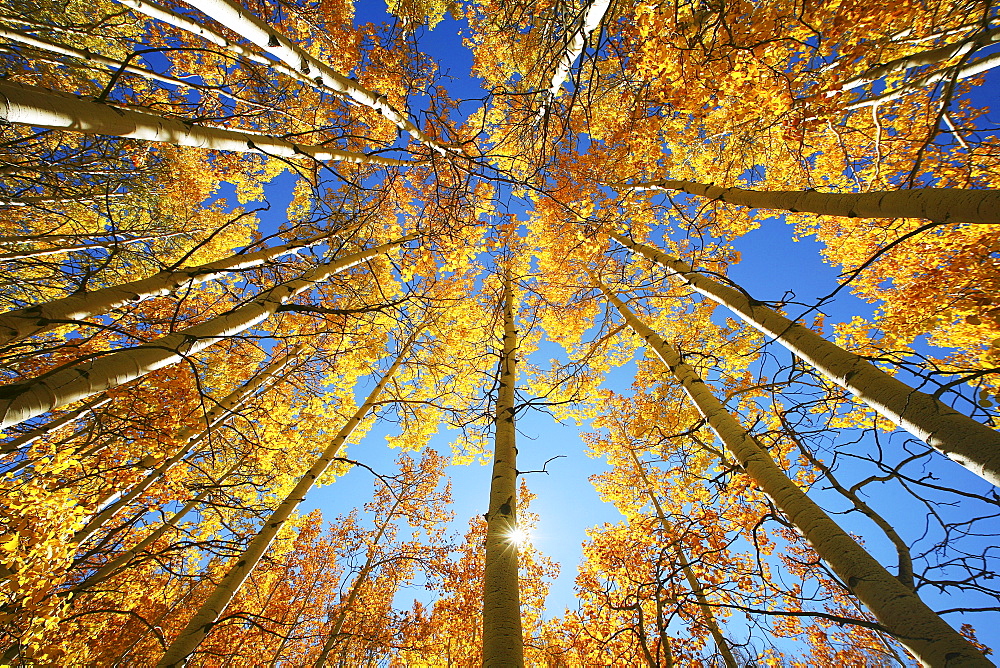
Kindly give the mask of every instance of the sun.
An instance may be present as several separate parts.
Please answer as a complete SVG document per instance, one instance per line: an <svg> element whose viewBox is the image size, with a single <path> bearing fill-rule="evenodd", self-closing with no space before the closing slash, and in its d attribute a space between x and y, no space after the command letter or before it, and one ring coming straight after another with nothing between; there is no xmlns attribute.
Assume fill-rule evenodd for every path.
<svg viewBox="0 0 1000 668"><path fill-rule="evenodd" d="M508 535L508 540L516 546L521 547L529 543L531 537L528 531L522 528L513 528Z"/></svg>

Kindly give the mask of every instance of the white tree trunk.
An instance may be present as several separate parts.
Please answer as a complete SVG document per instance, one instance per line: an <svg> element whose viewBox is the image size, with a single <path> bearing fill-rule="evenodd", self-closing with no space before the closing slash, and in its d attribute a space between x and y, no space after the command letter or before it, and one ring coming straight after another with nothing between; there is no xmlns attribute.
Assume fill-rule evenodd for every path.
<svg viewBox="0 0 1000 668"><path fill-rule="evenodd" d="M518 577L518 546L513 538L517 527L517 491L515 403L517 340L511 276L507 268L503 286L503 320L504 328L502 354L499 367L498 389L494 426L494 459L489 496L483 590L483 632L482 663L485 668L511 668L524 665Z"/></svg>
<svg viewBox="0 0 1000 668"><path fill-rule="evenodd" d="M973 35L956 43L943 45L898 58L883 64L873 67L861 74L844 81L826 94L831 95L864 86L890 74L921 66L938 64L982 48L987 45L1000 40L1000 28L995 28L978 35Z"/></svg>
<svg viewBox="0 0 1000 668"><path fill-rule="evenodd" d="M611 0L591 0L584 14L581 24L570 36L565 50L550 81L548 95L553 98L558 95L573 66L583 51L587 41L592 33L599 26L607 11Z"/></svg>
<svg viewBox="0 0 1000 668"><path fill-rule="evenodd" d="M888 631L924 665L934 668L988 667L994 665L966 639L947 624L914 593L888 572L799 488L775 463L766 450L724 407L693 368L683 362L675 350L633 314L615 294L594 277L594 281L630 326L646 343L681 384L694 405L759 489L767 495L793 526L797 527L812 547Z"/></svg>
<svg viewBox="0 0 1000 668"><path fill-rule="evenodd" d="M920 77L897 88L874 97L861 99L845 106L845 110L854 110L879 105L899 98L906 94L921 88L925 88L945 79L953 78L957 81L975 76L1000 66L1000 53L996 53L963 66L956 72L951 68L946 68Z"/></svg>
<svg viewBox="0 0 1000 668"><path fill-rule="evenodd" d="M139 346L111 352L80 362L30 381L0 387L0 428L14 425L52 410L138 378L150 372L177 362L245 330L266 319L292 298L326 280L335 273L348 269L413 239L415 234L401 239L326 263L307 271L301 278L278 285L251 302L199 324Z"/></svg>
<svg viewBox="0 0 1000 668"><path fill-rule="evenodd" d="M953 409L934 397L914 389L886 373L859 356L843 349L800 324L792 321L768 307L748 297L745 292L721 284L693 270L689 265L647 245L637 243L621 235L612 233L613 239L661 266L672 276L712 300L726 307L748 324L779 343L815 368L824 378L849 391L878 413L994 485L1000 486L1000 433Z"/></svg>
<svg viewBox="0 0 1000 668"><path fill-rule="evenodd" d="M892 191L876 191L864 193L823 193L812 191L758 191L731 187L727 188L680 180L663 179L650 182L612 185L637 190L654 189L679 191L713 200L750 207L856 218L922 218L937 222L972 223L1000 223L1000 191L980 189L938 188L926 188Z"/></svg>
<svg viewBox="0 0 1000 668"><path fill-rule="evenodd" d="M175 145L234 152L249 152L287 158L309 157L319 161L337 160L355 163L400 166L413 164L412 162L318 146L297 144L280 138L239 131L191 124L180 120L118 107L32 86L0 82L0 120L14 124L167 143Z"/></svg>
<svg viewBox="0 0 1000 668"><path fill-rule="evenodd" d="M289 67L306 75L316 84L345 95L356 102L377 111L415 139L443 154L448 150L438 142L424 133L403 114L392 107L384 97L368 90L356 82L332 69L289 40L268 24L238 4L229 0L184 0L189 4L274 56Z"/></svg>
<svg viewBox="0 0 1000 668"><path fill-rule="evenodd" d="M169 294L179 289L193 286L219 278L231 272L262 265L268 261L325 242L333 233L324 234L251 253L238 254L207 264L170 271L163 271L147 278L119 285L71 295L42 304L0 314L0 346L12 343L31 335L51 330L65 324L71 324L92 316L103 314L127 304Z"/></svg>

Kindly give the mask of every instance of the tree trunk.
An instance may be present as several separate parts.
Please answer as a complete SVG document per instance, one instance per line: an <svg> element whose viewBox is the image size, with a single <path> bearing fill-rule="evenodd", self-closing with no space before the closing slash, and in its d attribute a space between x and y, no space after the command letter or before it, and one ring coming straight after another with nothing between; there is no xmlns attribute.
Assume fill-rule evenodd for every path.
<svg viewBox="0 0 1000 668"><path fill-rule="evenodd" d="M676 351L643 323L605 286L595 278L596 283L630 326L646 343L681 384L695 406L757 486L804 536L815 551L873 614L887 631L895 637L925 666L954 668L993 665L983 654L932 611L915 593L904 586L863 549L794 483L775 463L762 445L740 425L711 392L695 370L683 362Z"/></svg>
<svg viewBox="0 0 1000 668"><path fill-rule="evenodd" d="M506 668L524 665L518 578L518 547L513 538L517 529L515 399L517 336L515 327L512 283L509 268L504 277L502 306L504 319L503 349L499 367L499 387L496 404L494 461L490 488L485 557L483 605L483 639L482 662L484 667Z"/></svg>
<svg viewBox="0 0 1000 668"><path fill-rule="evenodd" d="M0 253L0 262L20 260L51 255L96 249L101 249L109 251L119 246L145 241L163 239L186 234L186 232L177 232L164 235L150 235L119 240L100 241L84 244L79 244L46 249L35 249L20 251L13 251L5 253Z"/></svg>
<svg viewBox="0 0 1000 668"><path fill-rule="evenodd" d="M169 294L177 290L214 280L234 271L260 266L270 260L324 242L332 235L325 233L308 239L297 241L251 253L234 255L208 264L158 273L144 279L63 297L46 303L0 314L0 345L7 345L32 335L51 330L65 324L72 324L94 315L101 315L127 304Z"/></svg>
<svg viewBox="0 0 1000 668"><path fill-rule="evenodd" d="M250 152L286 158L309 157L319 161L339 160L347 162L400 166L415 164L413 162L310 145L297 144L280 138L188 123L181 120L112 106L72 95L26 85L0 82L0 120L15 124L93 134L131 138L174 145L234 152Z"/></svg>
<svg viewBox="0 0 1000 668"><path fill-rule="evenodd" d="M748 207L858 218L920 218L942 223L1000 223L1000 192L992 190L951 188L926 188L892 191L876 191L865 193L823 193L812 191L757 191L732 187L727 188L680 180L663 179L649 182L617 185L624 188L640 190L649 189L672 190Z"/></svg>
<svg viewBox="0 0 1000 668"><path fill-rule="evenodd" d="M87 402L78 408L65 414L15 438L0 445L0 454L5 455L25 448L39 438L53 432L62 427L85 416L91 411L109 402L111 398L105 397L98 397Z"/></svg>
<svg viewBox="0 0 1000 668"><path fill-rule="evenodd" d="M409 235L399 240L378 246L313 268L298 279L278 285L247 304L202 323L136 347L119 350L80 362L45 375L37 379L0 387L0 428L4 428L141 377L150 372L177 362L229 337L246 330L275 313L284 304L297 295L328 279L331 275L357 265L412 239L415 235Z"/></svg>
<svg viewBox="0 0 1000 668"><path fill-rule="evenodd" d="M316 84L307 75L274 61L259 53L236 42L230 40L217 32L190 19L157 4L143 0L116 0L117 2L154 19L158 20L195 35L230 52L247 61L262 65L300 82L311 86Z"/></svg>
<svg viewBox="0 0 1000 668"><path fill-rule="evenodd" d="M703 295L728 308L745 322L782 345L815 368L824 378L849 391L878 413L994 485L1000 485L1000 433L958 412L932 396L914 389L884 372L859 356L843 349L808 329L747 296L745 292L721 284L693 270L689 265L647 245L637 243L612 232L612 238L663 267L673 276Z"/></svg>
<svg viewBox="0 0 1000 668"><path fill-rule="evenodd" d="M584 13L580 26L573 31L568 40L566 48L559 60L557 67L553 75L547 92L550 97L554 97L558 95L574 64L584 50L587 40L603 19L611 0L591 0Z"/></svg>
<svg viewBox="0 0 1000 668"><path fill-rule="evenodd" d="M926 65L934 65L982 48L991 43L1000 40L1000 28L994 28L978 35L974 34L956 43L943 45L898 58L871 68L866 71L839 84L827 94L827 96L864 86L890 74Z"/></svg>
<svg viewBox="0 0 1000 668"><path fill-rule="evenodd" d="M973 77L1000 66L1000 53L995 53L976 61L963 65L956 72L951 68L946 68L920 77L875 97L865 98L846 105L844 110L855 110L867 107L876 106L897 99L910 92L927 87L946 79L957 81Z"/></svg>
<svg viewBox="0 0 1000 668"><path fill-rule="evenodd" d="M385 97L368 90L356 82L337 72L279 33L272 27L238 4L229 0L184 0L190 5L277 58L290 68L308 75L313 83L343 94L360 104L375 110L420 142L443 154L446 150L441 144L424 133L403 114L390 105Z"/></svg>
<svg viewBox="0 0 1000 668"><path fill-rule="evenodd" d="M709 630L713 638L727 668L739 668L738 664L728 642L722 634L706 596L704 590L690 566L686 556L679 535L674 544L675 552L678 558L678 562L702 613L705 625ZM668 534L675 534L674 528L668 520L662 508L642 465L634 451L629 450L630 455L643 482L660 524Z"/></svg>
<svg viewBox="0 0 1000 668"><path fill-rule="evenodd" d="M415 332L400 351L392 364L370 393L365 401L329 443L320 456L268 518L259 532L250 542L241 556L233 560L229 570L181 632L170 645L158 663L158 668L170 668L184 665L190 654L194 652L232 600L268 549L287 519L304 499L317 479L324 473L339 452L346 441L376 403L380 394L402 362L416 338Z"/></svg>

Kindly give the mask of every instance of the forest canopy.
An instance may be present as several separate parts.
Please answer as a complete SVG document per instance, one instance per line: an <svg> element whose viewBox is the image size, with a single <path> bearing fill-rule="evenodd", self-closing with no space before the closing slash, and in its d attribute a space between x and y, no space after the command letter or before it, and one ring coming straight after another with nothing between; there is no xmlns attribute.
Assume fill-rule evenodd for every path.
<svg viewBox="0 0 1000 668"><path fill-rule="evenodd" d="M125 666L988 666L999 642L1000 498L1000 127L995 117L1000 12L988 1L867 2L538 0L275 0L8 0L0 5L0 475L0 666ZM613 509L615 519L575 533L576 564L534 545L538 494ZM598 461L592 501L570 491L587 472L559 461L569 447ZM567 435L560 451L526 437L522 425L539 415ZM546 602L560 569L574 578L574 601ZM733 277L757 255L773 265L742 282ZM338 499L335 513L315 501L322 494Z"/></svg>

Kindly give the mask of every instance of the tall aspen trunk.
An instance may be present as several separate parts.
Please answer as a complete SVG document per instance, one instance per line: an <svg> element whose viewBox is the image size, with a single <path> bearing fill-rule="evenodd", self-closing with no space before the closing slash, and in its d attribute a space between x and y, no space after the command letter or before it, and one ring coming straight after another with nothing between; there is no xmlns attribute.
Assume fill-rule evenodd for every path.
<svg viewBox="0 0 1000 668"><path fill-rule="evenodd" d="M301 350L301 346L297 346L269 365L259 373L217 403L207 411L201 420L203 424L185 429L178 437L181 446L177 452L163 461L141 480L116 500L103 508L87 521L83 527L74 534L72 542L82 544L109 521L117 515L154 484L163 478L171 468L183 459L216 427L223 422L251 396L257 392L262 386L272 380L291 363Z"/></svg>
<svg viewBox="0 0 1000 668"><path fill-rule="evenodd" d="M946 68L921 76L906 83L898 88L893 89L876 96L862 99L844 106L847 111L876 106L897 99L910 92L933 85L945 79L951 79L958 81L973 77L1000 66L1000 53L995 53L971 63L965 64L956 71L952 68Z"/></svg>
<svg viewBox="0 0 1000 668"><path fill-rule="evenodd" d="M13 207L42 206L52 204L85 203L93 202L101 200L115 199L124 197L127 194L123 192L109 192L96 195L67 197L35 196L21 196L16 199L0 200L0 207Z"/></svg>
<svg viewBox="0 0 1000 668"><path fill-rule="evenodd" d="M520 612L518 573L518 547L514 540L514 533L517 528L515 395L517 342L512 281L509 267L504 276L502 304L504 328L502 354L499 366L499 386L496 404L494 456L487 517L483 601L483 639L482 662L484 667L508 668L523 665L523 643Z"/></svg>
<svg viewBox="0 0 1000 668"><path fill-rule="evenodd" d="M337 456L346 441L375 405L380 395L408 353L416 337L415 332L402 347L392 364L373 389L364 402L347 422L331 440L323 452L266 521L260 531L250 542L242 555L232 560L228 571L181 632L169 646L157 666L163 668L182 666L207 635L271 545L286 521L304 499L317 479L322 475Z"/></svg>
<svg viewBox="0 0 1000 668"><path fill-rule="evenodd" d="M65 45L57 44L17 30L0 26L0 37L52 53L76 58L86 62L98 63L112 70L120 70L134 74L153 81L157 81L171 85L181 87L186 90L196 86L189 82L100 55L87 49L78 49ZM255 103L221 89L217 88L212 91L219 96L243 103L254 105ZM58 59L53 58L51 62L59 63Z"/></svg>
<svg viewBox="0 0 1000 668"><path fill-rule="evenodd" d="M696 291L729 309L749 325L778 342L812 366L827 380L849 391L878 413L994 485L1000 485L1000 432L956 411L931 395L921 392L894 378L859 356L843 349L812 331L747 296L745 292L721 284L693 270L689 265L647 245L637 243L621 235L612 233L612 238L663 267L673 276Z"/></svg>
<svg viewBox="0 0 1000 668"><path fill-rule="evenodd" d="M0 253L0 262L13 261L66 253L96 249L110 250L114 248L132 243L161 239L186 234L186 232L177 232L172 234L162 235L151 235L111 241L80 244L44 249L33 249Z"/></svg>
<svg viewBox="0 0 1000 668"><path fill-rule="evenodd" d="M37 379L0 388L0 428L4 428L141 377L150 372L177 362L229 337L246 330L277 312L279 308L297 295L310 289L337 273L357 265L413 239L416 235L410 236L320 265L308 271L301 277L272 288L253 301L202 323L136 347L116 351L84 361L45 375Z"/></svg>
<svg viewBox="0 0 1000 668"><path fill-rule="evenodd" d="M611 0L591 0L584 12L581 23L568 38L566 47L560 58L556 69L550 81L548 93L551 98L558 95L574 64L584 50L587 40L593 32L600 24L606 13Z"/></svg>
<svg viewBox="0 0 1000 668"><path fill-rule="evenodd" d="M679 191L713 200L755 208L812 213L853 218L921 218L936 222L975 223L1000 223L1000 191L979 189L943 188L926 188L892 191L876 191L864 193L823 193L812 191L757 191L732 187L727 188L681 180L662 179L643 183L615 184L619 187L640 190L653 189Z"/></svg>
<svg viewBox="0 0 1000 668"><path fill-rule="evenodd" d="M44 303L0 314L0 345L7 345L32 335L51 330L65 324L72 324L89 317L103 314L127 304L169 294L180 289L198 285L222 277L229 273L262 265L271 260L325 242L333 233L324 234L251 253L239 253L211 263L169 271L163 271L143 279L71 295Z"/></svg>
<svg viewBox="0 0 1000 668"><path fill-rule="evenodd" d="M697 602L702 614L704 622L712 636L727 668L740 668L728 642L722 634L706 596L704 590L690 566L678 535L674 547L679 565ZM647 493L652 503L659 522L664 530L669 534L675 534L674 528L666 517L644 469L643 465L633 451L628 450L637 471L642 479Z"/></svg>
<svg viewBox="0 0 1000 668"><path fill-rule="evenodd" d="M181 120L117 107L68 94L25 85L0 82L0 120L15 124L93 134L131 138L174 145L234 152L256 153L287 158L309 157L319 161L338 160L348 162L397 166L412 165L412 162L334 149L323 146L297 144L280 138L188 123Z"/></svg>
<svg viewBox="0 0 1000 668"><path fill-rule="evenodd" d="M915 593L899 582L801 490L775 463L766 450L723 406L693 368L683 362L675 350L634 315L621 300L595 277L595 282L633 330L640 336L681 384L693 403L757 487L769 497L790 523L798 529L816 552L874 615L882 626L912 653L923 665L935 668L957 668L994 666L984 655L929 608Z"/></svg>
<svg viewBox="0 0 1000 668"><path fill-rule="evenodd" d="M1000 28L994 28L978 35L972 36L957 43L947 44L908 55L873 67L861 74L851 78L837 85L827 92L827 96L864 86L890 74L922 66L942 63L983 47L991 43L1000 41Z"/></svg>
<svg viewBox="0 0 1000 668"><path fill-rule="evenodd" d="M267 67L276 72L307 85L315 87L315 81L305 74L282 63L274 61L252 49L230 40L217 32L167 8L145 0L115 0L121 4L135 11L197 36L230 52L235 57Z"/></svg>
<svg viewBox="0 0 1000 668"><path fill-rule="evenodd" d="M86 402L78 408L67 413L51 421L0 445L0 454L5 455L25 448L36 440L53 432L64 426L84 417L93 410L109 402L111 398L105 397L99 397Z"/></svg>
<svg viewBox="0 0 1000 668"><path fill-rule="evenodd" d="M345 95L357 103L375 110L420 142L443 154L447 150L440 143L424 133L403 114L390 105L385 97L368 90L353 80L335 71L325 63L317 59L282 35L274 28L232 0L184 0L190 5L277 58L290 68L308 75L314 84Z"/></svg>

